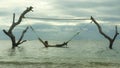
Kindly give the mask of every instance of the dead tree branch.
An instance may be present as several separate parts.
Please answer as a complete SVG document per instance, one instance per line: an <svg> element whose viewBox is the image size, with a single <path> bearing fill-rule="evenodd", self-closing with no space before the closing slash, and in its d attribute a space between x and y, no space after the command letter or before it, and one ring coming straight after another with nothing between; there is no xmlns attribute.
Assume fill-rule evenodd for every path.
<svg viewBox="0 0 120 68"><path fill-rule="evenodd" d="M25 31L24 29L17 43L17 45L21 44L22 43L27 41L25 40L22 41L22 40L24 36L24 35L28 29L28 27L26 27Z"/></svg>
<svg viewBox="0 0 120 68"><path fill-rule="evenodd" d="M22 42L22 40L24 36L24 35L28 29L28 27L24 30L23 30L22 34L17 42L16 39L13 33L14 28L21 23L21 22L25 15L26 14L31 11L32 11L33 7L29 6L31 7L29 7L24 11L23 12L20 16L17 22L15 22L15 13L13 13L13 20L12 24L9 29L8 31L4 30L2 31L8 36L9 36L12 42L12 47L13 49L22 43L26 41L27 40L23 40Z"/></svg>
<svg viewBox="0 0 120 68"><path fill-rule="evenodd" d="M95 19L91 16L91 20L95 23L98 28L100 34L104 36L105 38L109 40L109 48L112 49L113 43L118 35L119 35L117 28L117 26L115 26L115 32L116 30L114 37L112 38L103 32L101 27Z"/></svg>

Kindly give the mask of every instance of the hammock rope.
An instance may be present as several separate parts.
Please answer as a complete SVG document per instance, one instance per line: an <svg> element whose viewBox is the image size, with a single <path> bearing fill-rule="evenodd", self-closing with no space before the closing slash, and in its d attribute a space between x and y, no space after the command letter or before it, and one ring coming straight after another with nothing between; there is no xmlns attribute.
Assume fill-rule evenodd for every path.
<svg viewBox="0 0 120 68"><path fill-rule="evenodd" d="M37 37L40 42L44 43L44 41L39 37L37 33L31 25L30 27L34 33L35 33ZM72 41L72 39L78 35L79 35L80 32L78 32L70 38L67 42L67 43L71 41Z"/></svg>
<svg viewBox="0 0 120 68"><path fill-rule="evenodd" d="M30 19L41 20L92 20L90 19L85 18L81 19L70 19L58 18L44 18L32 17L24 17L24 19ZM35 34L37 36L38 40L44 44L44 42L39 36L33 27L29 24L29 26ZM75 38L78 34L79 36L80 31L76 33L67 41L65 42L68 43L74 39L74 36ZM82 30L84 29L79 28ZM86 25L85 27L87 27ZM91 21L91 22L92 22L93 21ZM87 25L88 25L88 24L87 23Z"/></svg>
<svg viewBox="0 0 120 68"><path fill-rule="evenodd" d="M39 36L32 26L29 26L35 34L37 36L38 40L42 42L43 44L44 42Z"/></svg>
<svg viewBox="0 0 120 68"><path fill-rule="evenodd" d="M37 17L24 17L24 19L29 19L42 20L90 20L92 19L82 18L75 19L73 18L69 19L61 18L49 18Z"/></svg>
<svg viewBox="0 0 120 68"><path fill-rule="evenodd" d="M72 41L72 39L78 35L79 35L80 32L78 32L70 38L67 42L67 43L71 41Z"/></svg>

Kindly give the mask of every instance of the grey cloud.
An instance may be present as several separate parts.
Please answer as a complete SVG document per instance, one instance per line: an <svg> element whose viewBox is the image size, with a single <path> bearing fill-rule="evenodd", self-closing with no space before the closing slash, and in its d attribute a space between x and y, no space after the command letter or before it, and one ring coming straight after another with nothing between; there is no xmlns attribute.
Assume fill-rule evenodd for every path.
<svg viewBox="0 0 120 68"><path fill-rule="evenodd" d="M4 11L0 11L0 16L8 16L9 14L9 13Z"/></svg>
<svg viewBox="0 0 120 68"><path fill-rule="evenodd" d="M26 16L41 17L58 18L59 18L59 15L64 17L66 15L76 17L85 17L89 18L90 16L94 16L95 18L100 20L103 21L107 21L113 23L120 22L119 4L119 0L104 0L106 1L99 0L99 2L95 0L88 1L72 0L50 0L54 7L53 9L46 12L40 12L41 9L38 10L40 11L36 11L36 8L33 9L35 9L33 13L32 12L26 15ZM57 31L37 31L38 35L44 39L62 39L67 39L71 37L75 32L79 31L81 32L78 38L81 39L89 39L87 38L93 39L91 38L98 39L103 38L99 33L95 24L91 24L86 27L84 26L87 24L82 24L75 26L55 26L47 24L36 24L32 25L35 30L55 29ZM0 16L5 16L10 15L12 16L12 13L15 12L18 14L22 12L22 11L25 9L21 8L16 7L16 8L10 10L10 13L8 10L10 9L4 10L0 10ZM99 24L102 25L104 31L111 36L114 34L114 25L112 29L111 26L107 25L105 25ZM26 34L25 38L28 39L35 39L34 33L33 32L29 30ZM16 36L18 37L18 33L20 33L21 29L15 31ZM63 23L66 22L70 22L72 21L54 21L55 22ZM72 22L76 23L80 23L85 21L73 21ZM43 21L46 22L53 22L49 20L47 21ZM24 28L26 25L22 26L19 27ZM73 29L69 31L68 29ZM38 5L38 7L42 7L40 6ZM60 11L60 13L58 12L56 11ZM24 9L23 10L22 10L20 9ZM4 38L6 37L1 37ZM12 17L10 18L12 19ZM37 23L36 21L35 23ZM1 35L1 31L0 33ZM87 30L84 30L85 29Z"/></svg>
<svg viewBox="0 0 120 68"><path fill-rule="evenodd" d="M108 21L110 23L116 23L120 22L120 17L102 17L104 18L100 17L102 21Z"/></svg>
<svg viewBox="0 0 120 68"><path fill-rule="evenodd" d="M118 18L116 19L114 18L110 20L111 19L105 19L107 20L114 21L118 20L116 21L120 21L118 16L119 16L120 12L119 11L119 7L120 5L118 0L108 0L99 2L93 1L86 1L82 2L78 1L70 1L64 0L66 1L60 0L61 1L57 1L55 2L59 5L55 6L59 9L63 10L64 14L71 15L76 17L80 17L85 16L83 17L87 16L85 17L92 16L98 16L98 17L103 15L104 18L104 15L108 15L112 17L113 16L117 16ZM86 9L86 11L82 10L85 9ZM89 11L91 10L94 12Z"/></svg>

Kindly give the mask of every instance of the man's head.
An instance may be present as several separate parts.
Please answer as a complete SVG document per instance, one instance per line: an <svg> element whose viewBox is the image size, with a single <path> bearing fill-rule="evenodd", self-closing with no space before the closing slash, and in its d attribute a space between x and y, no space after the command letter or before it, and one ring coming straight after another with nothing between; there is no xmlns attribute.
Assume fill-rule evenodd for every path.
<svg viewBox="0 0 120 68"><path fill-rule="evenodd" d="M48 41L45 41L45 44L48 44Z"/></svg>

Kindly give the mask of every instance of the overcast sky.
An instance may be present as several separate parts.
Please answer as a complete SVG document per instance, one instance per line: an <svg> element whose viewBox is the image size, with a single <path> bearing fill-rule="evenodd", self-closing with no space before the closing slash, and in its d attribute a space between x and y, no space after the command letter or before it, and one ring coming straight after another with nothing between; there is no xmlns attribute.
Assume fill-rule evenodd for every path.
<svg viewBox="0 0 120 68"><path fill-rule="evenodd" d="M117 25L118 25L118 29L120 33L120 1L118 0L18 0L0 0L0 35L1 35L0 39L9 39L2 31L2 29L6 29L6 31L11 24L12 22L12 17L13 13L16 13L16 22L18 18L18 17L27 7L31 6L35 7L33 9L34 11L27 14L26 13L26 17L35 17L42 18L40 17L47 18L64 18L66 19L71 18L75 19L78 18L82 18L89 19L91 15L92 16L100 23L103 28L103 29L108 35L112 37L114 34L114 26ZM99 33L94 23L89 23L92 21L88 20L82 20L78 21L70 20L72 21L60 20L46 20L24 19L19 26L17 26L14 32L17 37L18 38L22 30L25 29L26 26L30 25L34 26L33 27L39 35L41 37L44 39L65 39L63 40L68 39L72 36L79 31L80 31L80 35L75 38L78 39L98 39L103 38ZM36 38L33 32L29 29L25 36L25 39L36 39Z"/></svg>

